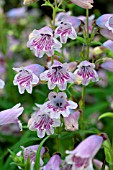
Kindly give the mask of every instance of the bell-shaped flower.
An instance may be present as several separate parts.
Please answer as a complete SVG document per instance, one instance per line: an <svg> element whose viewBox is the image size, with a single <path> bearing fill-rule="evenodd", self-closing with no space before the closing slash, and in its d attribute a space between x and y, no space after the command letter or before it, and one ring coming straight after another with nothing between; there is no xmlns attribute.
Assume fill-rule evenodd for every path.
<svg viewBox="0 0 113 170"><path fill-rule="evenodd" d="M96 24L101 28L100 33L105 37L109 39L113 40L113 14L105 14L101 16L96 20Z"/></svg>
<svg viewBox="0 0 113 170"><path fill-rule="evenodd" d="M66 151L67 154L69 154L66 158L66 160L67 164L71 164L72 166L72 170L84 170L82 169L89 170L93 170L92 160L96 154L99 150L105 138L104 135L90 135L92 136L88 137L84 140L72 151Z"/></svg>
<svg viewBox="0 0 113 170"><path fill-rule="evenodd" d="M67 82L72 83L75 81L75 75L72 73L68 71L68 64L66 63L63 64L57 61L56 60L52 66L51 66L49 70L47 70L44 72L40 74L40 79L44 81L48 81L48 88L50 89L54 89L57 85L60 90L65 90L67 85Z"/></svg>
<svg viewBox="0 0 113 170"><path fill-rule="evenodd" d="M80 111L77 110L77 111L70 110L71 113L70 113L68 117L64 117L64 119L65 129L69 131L74 131L78 130L78 120L80 115Z"/></svg>
<svg viewBox="0 0 113 170"><path fill-rule="evenodd" d="M23 94L25 90L29 93L32 93L32 89L33 85L35 85L39 83L39 78L37 77L41 74L40 73L44 71L44 67L40 66L42 65L36 64L32 64L25 67L15 68L12 69L15 70L17 72L16 76L14 78L13 84L16 85L18 85L18 89L20 94Z"/></svg>
<svg viewBox="0 0 113 170"><path fill-rule="evenodd" d="M43 138L45 135L46 132L48 134L46 135L50 135L54 134L54 128L60 126L60 119L52 119L50 116L50 114L47 110L43 109L41 110L40 110L32 115L28 122L28 126L31 131L37 131L37 135L39 138Z"/></svg>
<svg viewBox="0 0 113 170"><path fill-rule="evenodd" d="M61 159L59 155L58 154L54 154L56 155L53 155L45 166L40 169L42 170L60 170Z"/></svg>
<svg viewBox="0 0 113 170"><path fill-rule="evenodd" d="M36 154L36 153L38 149L39 145L33 145L31 146L25 147L21 146L21 147L23 151L24 160L27 161L28 159L29 157L30 159L30 161L31 165L30 170L33 170L35 162ZM44 165L43 164L43 161L41 157L42 157L45 151L45 148L43 147L41 148L40 157L40 166ZM17 153L18 158L19 157L22 156L22 151L21 151Z"/></svg>
<svg viewBox="0 0 113 170"><path fill-rule="evenodd" d="M95 64L93 63L89 63L91 62L84 60L86 61L83 61L77 66L78 68L74 73L77 81L78 78L84 86L85 84L85 86L89 84L90 80L92 80L94 82L98 81L98 75L96 71L94 70L95 66Z"/></svg>
<svg viewBox="0 0 113 170"><path fill-rule="evenodd" d="M66 18L71 15L71 11L67 11L69 12L60 12L56 15L55 22L56 25L60 25L58 24L62 21L61 20Z"/></svg>
<svg viewBox="0 0 113 170"><path fill-rule="evenodd" d="M91 9L93 7L92 2L93 4L93 0L71 0L71 2L83 8L87 9Z"/></svg>
<svg viewBox="0 0 113 170"><path fill-rule="evenodd" d="M54 55L54 51L57 50L59 50L62 46L62 44L55 38L54 37L53 32L51 28L47 26L44 27L39 30L33 30L33 31L30 35L29 37L29 41L27 43L27 47L29 47L31 51L32 49L33 51L35 55L35 56L40 58L43 57L44 54L48 54L46 55L50 56Z"/></svg>
<svg viewBox="0 0 113 170"><path fill-rule="evenodd" d="M0 126L14 123L18 123L20 128L21 131L22 129L22 125L19 119L18 118L22 113L24 109L24 108L19 106L22 105L20 103L11 108L0 112Z"/></svg>
<svg viewBox="0 0 113 170"><path fill-rule="evenodd" d="M72 39L72 40L76 39L77 35L75 29L77 29L81 23L80 20L73 16L68 16L70 17L63 18L59 24L60 25L56 28L55 32L55 36L56 38L60 37L61 44L62 43L66 43L68 38Z"/></svg>
<svg viewBox="0 0 113 170"><path fill-rule="evenodd" d="M50 92L48 96L49 100L50 101L48 101L42 105L38 105L37 103L37 106L41 108L39 109L43 111L44 110L45 110L49 112L50 113L50 117L53 118L59 119L61 114L62 115L64 116L62 117L68 117L70 113L70 109L76 109L77 107L77 103L74 102L70 100L67 100L67 95L63 92L55 93L57 92Z"/></svg>
<svg viewBox="0 0 113 170"><path fill-rule="evenodd" d="M113 50L113 41L111 40L107 40L107 41L103 43L103 46L111 50L112 52Z"/></svg>
<svg viewBox="0 0 113 170"><path fill-rule="evenodd" d="M113 59L107 59L109 58L105 59L105 61L100 65L101 67L102 68L109 71L113 72Z"/></svg>

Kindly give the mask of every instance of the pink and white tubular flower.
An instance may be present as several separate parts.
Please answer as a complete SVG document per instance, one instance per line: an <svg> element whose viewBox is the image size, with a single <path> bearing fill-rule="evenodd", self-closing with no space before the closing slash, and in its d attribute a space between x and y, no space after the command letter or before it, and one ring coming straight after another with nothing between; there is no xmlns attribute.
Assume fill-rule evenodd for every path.
<svg viewBox="0 0 113 170"><path fill-rule="evenodd" d="M93 63L89 63L91 62L84 60L86 61L82 61L77 67L79 68L74 72L76 79L80 79L82 84L86 86L86 85L90 84L89 83L91 79L94 83L95 82L99 80L97 72L94 70L95 66L95 64Z"/></svg>
<svg viewBox="0 0 113 170"><path fill-rule="evenodd" d="M93 4L93 0L71 0L71 2L83 8L87 9L91 9L93 7L92 2Z"/></svg>
<svg viewBox="0 0 113 170"><path fill-rule="evenodd" d="M25 67L15 68L12 69L15 70L17 72L18 72L14 78L13 84L16 85L18 85L18 89L20 94L23 94L25 90L29 93L32 93L32 89L33 85L35 85L39 83L39 79L38 77L40 73L44 71L44 67L40 66L42 65L34 64L32 64Z"/></svg>
<svg viewBox="0 0 113 170"><path fill-rule="evenodd" d="M55 22L56 26L60 24L61 20L64 18L66 18L71 15L71 11L67 11L69 12L61 12L57 13L55 20Z"/></svg>
<svg viewBox="0 0 113 170"><path fill-rule="evenodd" d="M62 115L64 117L68 117L70 113L70 109L76 109L77 107L77 103L74 102L70 100L67 100L67 95L63 92L55 93L57 92L50 92L48 96L49 99L50 100L42 105L38 105L37 103L37 106L41 108L39 109L43 111L44 110L45 110L49 112L51 118L53 118L60 119L60 115Z"/></svg>
<svg viewBox="0 0 113 170"><path fill-rule="evenodd" d="M31 146L25 147L21 146L21 147L23 151L24 160L27 161L28 157L30 157L30 161L31 165L30 170L33 170L36 156L36 153L38 149L39 145L33 145ZM43 165L43 161L42 158L41 158L45 151L45 149L43 146L41 149L40 157L41 155L40 160L40 165L42 166ZM18 158L20 156L22 156L22 151L19 151L17 154Z"/></svg>
<svg viewBox="0 0 113 170"><path fill-rule="evenodd" d="M54 128L60 126L60 119L53 119L50 117L50 113L46 110L39 110L38 112L34 113L31 117L28 122L28 128L32 131L37 131L37 135L39 138L43 138L45 135L46 132L48 134L46 135L50 135L54 134Z"/></svg>
<svg viewBox="0 0 113 170"><path fill-rule="evenodd" d="M20 103L11 108L0 112L0 126L14 123L18 123L19 125L20 130L22 130L22 125L20 121L19 119L18 121L18 118L22 113L24 109L24 108L19 106L22 105Z"/></svg>
<svg viewBox="0 0 113 170"><path fill-rule="evenodd" d="M50 56L54 55L54 51L56 50L56 51L60 49L62 46L62 44L55 38L54 38L52 29L50 27L46 26L44 27L39 30L32 30L34 31L30 34L29 39L29 41L27 43L27 47L29 47L31 51L32 49L33 51L35 55L35 56L40 58L43 57L44 54L47 54L50 58Z"/></svg>
<svg viewBox="0 0 113 170"><path fill-rule="evenodd" d="M100 33L105 37L111 40L113 40L113 14L105 14L101 16L96 20L96 24L102 29L100 29Z"/></svg>
<svg viewBox="0 0 113 170"><path fill-rule="evenodd" d="M88 137L84 140L72 151L66 151L67 154L69 154L66 158L67 165L68 164L72 165L72 170L84 170L82 169L87 170L93 170L92 160L96 154L99 150L103 142L103 141L107 138L103 136L105 135L100 136L96 135L90 135L92 136Z"/></svg>
<svg viewBox="0 0 113 170"><path fill-rule="evenodd" d="M103 45L105 47L111 50L112 52L113 50L113 41L112 40L108 40L104 42Z"/></svg>
<svg viewBox="0 0 113 170"><path fill-rule="evenodd" d="M50 89L54 89L57 85L60 90L65 90L67 85L67 82L73 83L75 80L75 75L72 73L68 71L68 64L66 63L63 64L58 61L54 61L54 64L49 68L51 69L47 70L44 72L40 74L40 79L44 81L48 81L48 88Z"/></svg>
<svg viewBox="0 0 113 170"><path fill-rule="evenodd" d="M56 28L55 32L55 36L56 38L60 37L60 42L64 44L66 43L68 38L72 39L73 40L77 38L77 33L76 35L75 27L73 26L75 26L75 22L76 22L76 26L77 28L80 24L81 23L80 20L75 17L74 16L74 20L73 18L71 15L70 17L64 18L63 18L59 24L60 25ZM73 25L73 20L74 22L74 23Z"/></svg>
<svg viewBox="0 0 113 170"><path fill-rule="evenodd" d="M78 120L80 115L80 111L79 110L75 111L70 109L70 113L68 117L64 117L65 130L70 131L74 131L78 130Z"/></svg>
<svg viewBox="0 0 113 170"><path fill-rule="evenodd" d="M41 170L60 170L61 168L60 169L61 160L60 156L58 154L54 154L56 155L53 155L45 166L40 169Z"/></svg>

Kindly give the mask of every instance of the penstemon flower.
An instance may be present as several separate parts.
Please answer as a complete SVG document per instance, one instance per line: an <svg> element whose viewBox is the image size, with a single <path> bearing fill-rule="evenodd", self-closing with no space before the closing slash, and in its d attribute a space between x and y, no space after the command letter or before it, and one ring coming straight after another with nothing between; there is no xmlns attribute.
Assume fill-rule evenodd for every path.
<svg viewBox="0 0 113 170"><path fill-rule="evenodd" d="M77 81L78 78L79 82L80 80L82 84L86 86L87 85L89 84L90 80L92 80L94 82L98 81L98 75L96 71L94 70L95 66L95 64L93 63L89 63L91 62L84 60L86 61L83 61L77 66L78 68L74 73Z"/></svg>
<svg viewBox="0 0 113 170"><path fill-rule="evenodd" d="M45 166L40 169L42 170L60 170L61 159L59 155L57 154L56 154L52 156L49 161Z"/></svg>
<svg viewBox="0 0 113 170"><path fill-rule="evenodd" d="M70 66L66 63L63 64L58 61L54 61L54 64L49 68L51 69L47 70L44 72L40 74L40 79L44 81L48 81L48 88L50 89L54 89L57 85L60 90L65 90L67 85L67 82L70 82L71 83L75 81L75 75L72 73L68 71L68 66Z"/></svg>
<svg viewBox="0 0 113 170"><path fill-rule="evenodd" d="M66 158L67 165L68 164L72 165L72 170L76 170L74 169L81 170L83 169L88 170L93 170L92 161L93 158L96 154L100 148L103 142L106 138L106 136L102 134L103 135L97 136L99 135L93 135L89 137L84 140L72 151L66 151L67 154L69 154Z"/></svg>
<svg viewBox="0 0 113 170"><path fill-rule="evenodd" d="M105 47L111 50L112 52L113 50L113 41L112 40L108 40L104 42L103 45Z"/></svg>
<svg viewBox="0 0 113 170"><path fill-rule="evenodd" d="M69 17L71 15L71 11L67 11L69 12L60 12L56 15L55 22L56 25L59 25L62 19L65 18Z"/></svg>
<svg viewBox="0 0 113 170"><path fill-rule="evenodd" d="M64 117L64 119L65 129L69 131L74 131L78 130L78 120L80 115L80 111L76 111L70 110L71 113L70 114L68 117Z"/></svg>
<svg viewBox="0 0 113 170"><path fill-rule="evenodd" d="M66 43L68 38L72 39L72 40L76 39L77 35L75 29L77 29L81 23L80 20L73 16L68 17L64 18L63 18L59 24L60 25L56 28L55 32L55 36L56 38L60 37L61 44L62 43Z"/></svg>
<svg viewBox="0 0 113 170"><path fill-rule="evenodd" d="M24 108L19 106L22 105L20 103L16 105L10 109L5 110L0 112L0 126L14 123L18 123L20 128L21 131L22 129L22 125L20 121L19 119L18 121L18 118L22 113L24 109Z"/></svg>
<svg viewBox="0 0 113 170"><path fill-rule="evenodd" d="M87 9L91 9L93 7L92 2L93 4L93 0L71 0L71 2L83 8Z"/></svg>
<svg viewBox="0 0 113 170"><path fill-rule="evenodd" d="M46 26L44 27L39 30L32 30L34 31L30 34L29 39L29 41L27 43L27 47L29 47L34 52L35 56L40 58L43 57L44 54L48 54L46 55L50 56L54 55L54 51L57 50L59 50L62 46L62 44L55 38L54 38L52 29L50 27Z"/></svg>
<svg viewBox="0 0 113 170"><path fill-rule="evenodd" d="M32 89L33 85L35 85L39 83L39 79L38 77L40 73L44 71L44 67L40 66L42 65L34 64L32 64L25 67L15 68L12 69L15 70L17 72L18 72L14 78L13 84L16 85L18 85L18 89L20 94L23 94L25 90L29 93L32 93Z"/></svg>
<svg viewBox="0 0 113 170"><path fill-rule="evenodd" d="M70 100L67 100L67 95L63 92L55 93L57 92L50 92L48 96L49 99L50 100L42 105L38 105L37 103L37 106L41 108L39 109L43 111L44 110L45 110L49 112L51 118L54 118L59 119L61 114L62 115L64 116L62 117L68 117L70 113L70 109L76 109L77 107L77 103L74 102Z"/></svg>
<svg viewBox="0 0 113 170"><path fill-rule="evenodd" d="M105 59L105 61L100 65L101 67L102 68L109 71L113 72L113 59L107 59L109 58Z"/></svg>
<svg viewBox="0 0 113 170"><path fill-rule="evenodd" d="M36 156L37 148L38 150L39 145L34 145L26 147L21 146L21 147L23 151L24 160L27 161L29 156L30 160L31 166L30 164L31 168L30 166L31 169L29 170L33 170ZM40 160L40 165L42 166L43 165L43 161L42 158L41 158L45 151L45 149L43 146L41 149L40 157L41 155ZM18 158L19 157L22 156L22 151L21 151L17 153Z"/></svg>
<svg viewBox="0 0 113 170"><path fill-rule="evenodd" d="M100 33L105 37L109 39L113 40L113 14L105 14L101 16L96 20L96 24L101 28Z"/></svg>
<svg viewBox="0 0 113 170"><path fill-rule="evenodd" d="M44 110L40 110L32 115L28 122L28 126L31 131L37 131L37 135L39 138L43 138L45 135L46 132L48 136L49 135L50 135L54 133L54 128L60 126L60 120L58 119L53 119L50 117L50 113L46 110L42 109Z"/></svg>

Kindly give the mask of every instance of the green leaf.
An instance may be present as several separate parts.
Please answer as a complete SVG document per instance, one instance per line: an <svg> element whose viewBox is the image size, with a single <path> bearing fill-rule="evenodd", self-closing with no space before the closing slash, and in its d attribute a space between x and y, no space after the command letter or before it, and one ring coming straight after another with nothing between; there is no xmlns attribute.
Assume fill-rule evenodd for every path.
<svg viewBox="0 0 113 170"><path fill-rule="evenodd" d="M43 5L42 3L42 6L48 6L52 8L53 10L54 8L54 7L51 3L46 1Z"/></svg>
<svg viewBox="0 0 113 170"><path fill-rule="evenodd" d="M30 162L30 156L29 156L25 164L25 170L30 170L31 165Z"/></svg>
<svg viewBox="0 0 113 170"><path fill-rule="evenodd" d="M106 162L110 164L112 163L111 150L111 145L109 139L105 141L103 145L104 146L104 150L106 158Z"/></svg>
<svg viewBox="0 0 113 170"><path fill-rule="evenodd" d="M60 52L56 51L55 52L54 54L58 56L63 57L63 56Z"/></svg>
<svg viewBox="0 0 113 170"><path fill-rule="evenodd" d="M34 168L34 170L40 170L40 155L41 149L44 143L50 136L48 136L44 138L41 142L39 146L36 154L36 158Z"/></svg>
<svg viewBox="0 0 113 170"><path fill-rule="evenodd" d="M78 35L76 41L77 39L80 43L85 44L85 42L84 38L83 38L79 36Z"/></svg>
<svg viewBox="0 0 113 170"><path fill-rule="evenodd" d="M102 45L102 43L100 42L93 41L92 40L91 45Z"/></svg>
<svg viewBox="0 0 113 170"><path fill-rule="evenodd" d="M111 112L106 112L107 113L103 113L101 116L100 115L98 119L100 120L101 119L107 117L113 118L113 113Z"/></svg>

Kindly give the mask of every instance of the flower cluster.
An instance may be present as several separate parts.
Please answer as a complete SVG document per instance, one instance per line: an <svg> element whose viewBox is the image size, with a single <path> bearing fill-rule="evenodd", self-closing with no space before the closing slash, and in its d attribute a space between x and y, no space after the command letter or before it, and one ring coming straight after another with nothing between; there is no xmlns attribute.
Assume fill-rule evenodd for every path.
<svg viewBox="0 0 113 170"><path fill-rule="evenodd" d="M36 104L39 109L32 115L28 122L28 126L30 130L34 131L38 131L37 132L38 137L43 138L45 135L46 132L48 136L54 133L54 128L60 126L60 115L62 115L64 117L68 117L70 115L71 111L70 109L76 109L78 104L70 100L67 100L67 97L65 93L63 92L55 93L57 92L50 92L48 96L49 100L42 105ZM77 116L76 121L78 121L78 117Z"/></svg>

